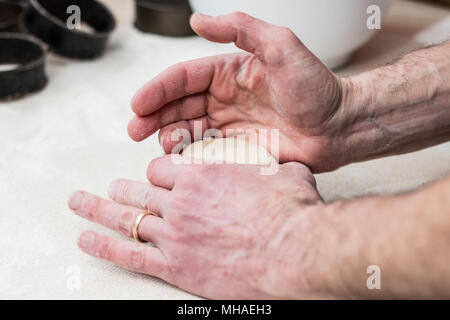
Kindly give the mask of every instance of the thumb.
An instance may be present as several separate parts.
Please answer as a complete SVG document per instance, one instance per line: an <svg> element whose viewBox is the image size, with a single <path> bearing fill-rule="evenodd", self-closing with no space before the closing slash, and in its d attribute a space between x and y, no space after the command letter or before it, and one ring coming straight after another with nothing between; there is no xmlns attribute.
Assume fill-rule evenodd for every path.
<svg viewBox="0 0 450 320"><path fill-rule="evenodd" d="M279 57L280 51L292 52L293 49L307 50L301 42L290 29L273 25L253 17L241 12L236 12L228 14L214 17L198 13L193 14L191 18L191 25L194 31L202 37L213 42L226 43L234 42L236 46L243 50L254 54L261 60L265 62L270 62L271 57Z"/></svg>

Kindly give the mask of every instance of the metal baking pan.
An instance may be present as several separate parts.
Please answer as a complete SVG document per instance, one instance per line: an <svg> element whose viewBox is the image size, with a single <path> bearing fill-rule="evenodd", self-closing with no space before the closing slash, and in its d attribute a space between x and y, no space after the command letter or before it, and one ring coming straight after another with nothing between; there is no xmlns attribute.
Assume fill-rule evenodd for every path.
<svg viewBox="0 0 450 320"><path fill-rule="evenodd" d="M195 35L194 31L191 29L189 21L192 11L187 0L135 0L136 5L135 10L136 10L135 27L141 31L147 33L152 33L167 36L172 36L177 37Z"/></svg>
<svg viewBox="0 0 450 320"><path fill-rule="evenodd" d="M19 25L23 11L25 7L26 3L22 1L6 0L0 0L0 32L16 32L20 30Z"/></svg>
<svg viewBox="0 0 450 320"><path fill-rule="evenodd" d="M24 14L23 21L24 27L27 32L37 37L49 45L51 51L64 56L77 59L92 59L101 55L105 49L110 35L116 25L114 16L104 5L97 1L93 0L30 0ZM70 29L67 25L67 20L69 16L67 12L67 8L73 5L80 7L81 17L81 21L90 27L94 32L88 32L82 29Z"/></svg>
<svg viewBox="0 0 450 320"><path fill-rule="evenodd" d="M7 69L0 69L0 100L12 100L20 98L27 94L38 91L45 87L47 80L45 73L45 67L47 46L39 40L32 36L18 33L0 33L0 66L10 65L11 67Z"/></svg>

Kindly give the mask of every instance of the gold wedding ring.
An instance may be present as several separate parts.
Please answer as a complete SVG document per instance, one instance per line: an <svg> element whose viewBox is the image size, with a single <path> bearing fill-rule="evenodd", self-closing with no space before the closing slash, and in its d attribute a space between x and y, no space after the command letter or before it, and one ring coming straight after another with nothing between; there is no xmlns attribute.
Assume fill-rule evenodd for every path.
<svg viewBox="0 0 450 320"><path fill-rule="evenodd" d="M146 242L148 242L143 240L139 237L138 230L139 226L142 220L145 216L149 215L158 216L154 213L149 211L150 212L145 212L141 213L137 216L135 220L132 228L132 232L133 238L137 241L142 243Z"/></svg>

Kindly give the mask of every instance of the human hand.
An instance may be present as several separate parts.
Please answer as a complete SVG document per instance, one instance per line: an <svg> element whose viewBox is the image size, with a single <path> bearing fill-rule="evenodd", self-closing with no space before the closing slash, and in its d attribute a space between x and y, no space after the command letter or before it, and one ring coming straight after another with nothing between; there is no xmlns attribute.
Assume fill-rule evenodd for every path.
<svg viewBox="0 0 450 320"><path fill-rule="evenodd" d="M226 129L278 129L280 134L279 149L279 162L297 161L308 165L314 172L329 171L337 168L345 163L345 152L341 152L343 140L341 132L342 121L339 111L343 94L342 80L330 71L318 58L313 55L288 28L274 26L240 12L216 17L194 14L191 20L192 27L201 36L209 40L222 43L233 42L247 53L228 54L204 58L181 63L171 67L146 84L133 98L132 107L137 116L129 123L129 134L135 141L141 141L160 129L160 141L166 153L171 153L178 141L172 141L171 133L178 128L189 130L192 137L194 123L201 123L203 131L216 127L225 135Z"/></svg>
<svg viewBox="0 0 450 320"><path fill-rule="evenodd" d="M153 243L155 247L114 239L89 231L80 236L79 245L82 250L98 258L105 259L125 268L157 277L192 293L209 298L285 298L316 297L314 272L318 249L314 249L313 218L317 211L324 206L315 186L314 177L306 166L296 163L282 164L277 174L272 176L260 175L258 166L208 164L204 165L173 164L170 154L151 161L147 174L151 184L122 180L115 181L109 188L109 196L113 201L105 200L85 192L77 192L71 197L69 205L76 214L106 226L130 237L133 223L139 213L147 211L156 212L159 216L146 215L138 229L140 238Z"/></svg>

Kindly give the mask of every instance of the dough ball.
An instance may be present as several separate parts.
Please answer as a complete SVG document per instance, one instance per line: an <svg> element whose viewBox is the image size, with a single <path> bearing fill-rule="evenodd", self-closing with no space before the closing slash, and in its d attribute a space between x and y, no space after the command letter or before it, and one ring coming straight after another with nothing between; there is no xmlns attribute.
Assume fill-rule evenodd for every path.
<svg viewBox="0 0 450 320"><path fill-rule="evenodd" d="M183 156L189 156L198 159L202 159L208 162L219 162L261 165L268 165L277 164L278 162L266 149L258 145L247 140L236 138L224 138L222 139L211 139L198 141L186 147L183 152Z"/></svg>

